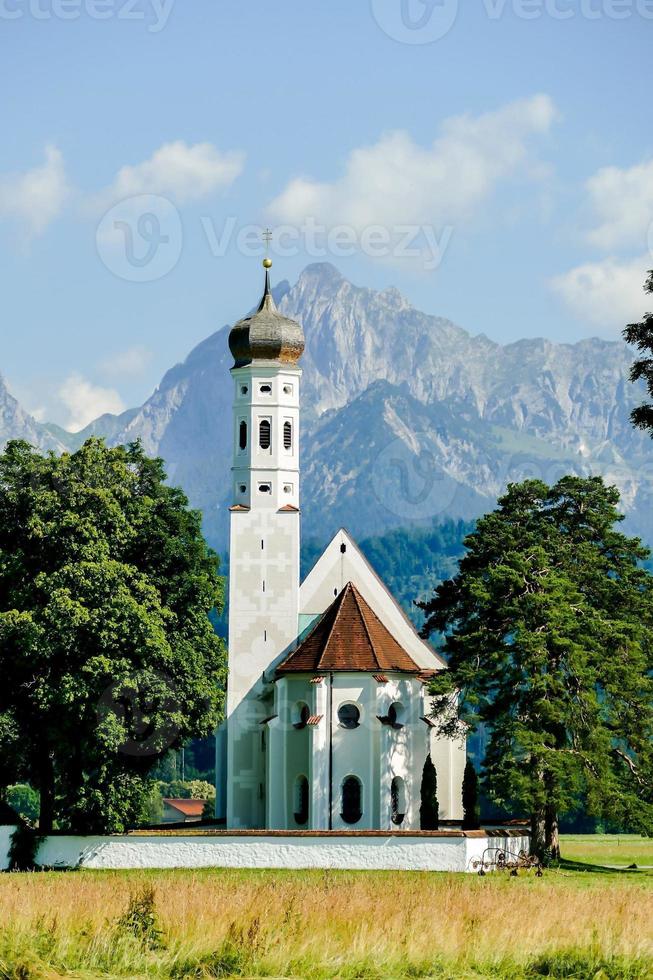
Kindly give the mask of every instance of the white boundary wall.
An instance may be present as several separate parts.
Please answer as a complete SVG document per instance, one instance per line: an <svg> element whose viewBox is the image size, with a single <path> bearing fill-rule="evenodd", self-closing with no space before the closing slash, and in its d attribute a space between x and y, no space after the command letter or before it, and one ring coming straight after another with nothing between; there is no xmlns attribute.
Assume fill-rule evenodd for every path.
<svg viewBox="0 0 653 980"><path fill-rule="evenodd" d="M506 849L515 854L529 849L529 836L513 834L509 836L417 835L332 835L324 836L193 834L137 835L102 837L53 836L46 839L37 852L36 861L41 867L105 869L163 869L199 867L379 870L404 870L474 872L473 861L480 860L486 848ZM0 866L6 870L8 849L13 828L0 826Z"/></svg>

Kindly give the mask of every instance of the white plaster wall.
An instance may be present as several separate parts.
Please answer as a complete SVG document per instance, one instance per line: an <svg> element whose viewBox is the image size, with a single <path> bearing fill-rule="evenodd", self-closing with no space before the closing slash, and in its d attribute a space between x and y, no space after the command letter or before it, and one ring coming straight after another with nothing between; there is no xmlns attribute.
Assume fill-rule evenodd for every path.
<svg viewBox="0 0 653 980"><path fill-rule="evenodd" d="M6 870L9 866L9 852L12 836L17 827L11 826L0 826L0 870Z"/></svg>
<svg viewBox="0 0 653 980"><path fill-rule="evenodd" d="M505 837L501 836L491 837L471 837L465 838L466 844L467 863L465 871L478 873L479 868L474 866L475 861L480 863L484 860L495 861L499 850L515 857L522 851L527 855L530 850L530 837L526 834L519 836Z"/></svg>
<svg viewBox="0 0 653 980"><path fill-rule="evenodd" d="M364 870L406 870L476 872L472 862L482 859L489 847L493 853L499 848L515 854L529 849L529 837L423 837L419 836L329 837L294 837L202 835L139 836L134 834L120 837L53 836L46 839L37 851L37 863L44 867L106 869L229 867L234 868L326 868ZM14 827L2 826L0 830L0 869L8 868L8 849Z"/></svg>

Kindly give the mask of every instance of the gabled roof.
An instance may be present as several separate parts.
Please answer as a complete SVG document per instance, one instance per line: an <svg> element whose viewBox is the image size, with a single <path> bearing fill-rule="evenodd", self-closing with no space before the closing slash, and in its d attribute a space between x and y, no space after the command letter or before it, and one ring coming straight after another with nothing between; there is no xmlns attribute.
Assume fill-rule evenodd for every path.
<svg viewBox="0 0 653 980"><path fill-rule="evenodd" d="M421 669L399 643L380 620L353 584L349 582L302 642L277 668L278 673L305 672L345 671L377 673L387 671L418 674Z"/></svg>
<svg viewBox="0 0 653 980"><path fill-rule="evenodd" d="M327 608L333 600L334 588L342 589L346 582L351 580L403 648L423 670L440 670L447 667L446 662L418 633L414 625L346 529L341 528L333 537L302 582L300 590L300 613L314 615Z"/></svg>
<svg viewBox="0 0 653 980"><path fill-rule="evenodd" d="M201 817L207 801L202 799L170 798L163 798L164 803L188 817Z"/></svg>

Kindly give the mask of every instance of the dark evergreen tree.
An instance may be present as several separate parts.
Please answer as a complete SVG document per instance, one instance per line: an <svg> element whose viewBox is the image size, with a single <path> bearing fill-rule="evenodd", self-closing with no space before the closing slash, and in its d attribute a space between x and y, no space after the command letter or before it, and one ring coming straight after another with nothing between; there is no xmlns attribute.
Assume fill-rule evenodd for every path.
<svg viewBox="0 0 653 980"><path fill-rule="evenodd" d="M643 379L646 384L649 396L653 399L653 313L646 313L642 321L628 325L623 332L626 341L637 348L644 356L636 361L631 368L630 378L633 383ZM636 427L647 430L653 438L653 404L644 404L632 410L631 419ZM644 288L646 293L653 294L653 271L651 271Z"/></svg>
<svg viewBox="0 0 653 980"><path fill-rule="evenodd" d="M433 683L433 715L442 734L457 735L486 722L488 738L482 773L486 794L500 805L525 810L531 815L534 851L558 853L558 812L571 812L583 794L590 813L648 833L653 830L653 579L641 564L649 554L638 539L626 537L617 530L619 493L599 479L564 478L551 488L537 480L510 486L495 511L481 519L466 543L468 549L456 577L440 585L427 605L425 633L442 632L449 669L438 674Z"/></svg>
<svg viewBox="0 0 653 980"><path fill-rule="evenodd" d="M462 787L463 823L463 829L469 830L478 829L480 824L480 820L478 786L478 776L474 765L472 761L468 759L465 769Z"/></svg>
<svg viewBox="0 0 653 980"><path fill-rule="evenodd" d="M423 769L421 788L420 823L421 830L437 830L439 826L439 806L437 796L437 773L429 753L426 759Z"/></svg>

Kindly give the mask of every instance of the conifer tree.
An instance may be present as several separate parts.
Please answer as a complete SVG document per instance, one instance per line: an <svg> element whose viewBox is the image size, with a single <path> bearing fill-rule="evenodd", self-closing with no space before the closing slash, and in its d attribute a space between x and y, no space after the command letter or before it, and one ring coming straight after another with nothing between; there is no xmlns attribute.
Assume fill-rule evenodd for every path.
<svg viewBox="0 0 653 980"><path fill-rule="evenodd" d="M445 633L444 650L450 670L439 672L433 683L433 715L442 734L456 735L485 722L490 738L482 770L484 789L498 804L530 813L534 852L559 854L558 813L573 809L582 793L591 813L647 833L653 830L653 578L641 565L650 553L640 542L617 531L619 492L598 478L584 479L569 476L551 487L534 480L510 486L494 511L482 518L466 542L467 550L456 577L439 585L433 598L423 605L428 618L423 633Z"/></svg>
<svg viewBox="0 0 653 980"><path fill-rule="evenodd" d="M480 822L478 791L478 778L476 769L471 759L468 759L465 768L462 786L463 824L463 829L469 830L478 829Z"/></svg>
<svg viewBox="0 0 653 980"><path fill-rule="evenodd" d="M426 759L423 769L421 788L420 825L421 830L437 830L439 826L439 806L437 796L437 775L435 767L429 754Z"/></svg>
<svg viewBox="0 0 653 980"><path fill-rule="evenodd" d="M653 313L645 313L642 321L628 325L623 332L626 341L637 348L644 356L636 361L631 368L630 379L633 383L643 379L646 384L649 396L653 399ZM634 409L631 415L631 420L636 427L647 430L653 438L653 404L644 404ZM651 271L644 288L646 293L653 294L653 271Z"/></svg>

